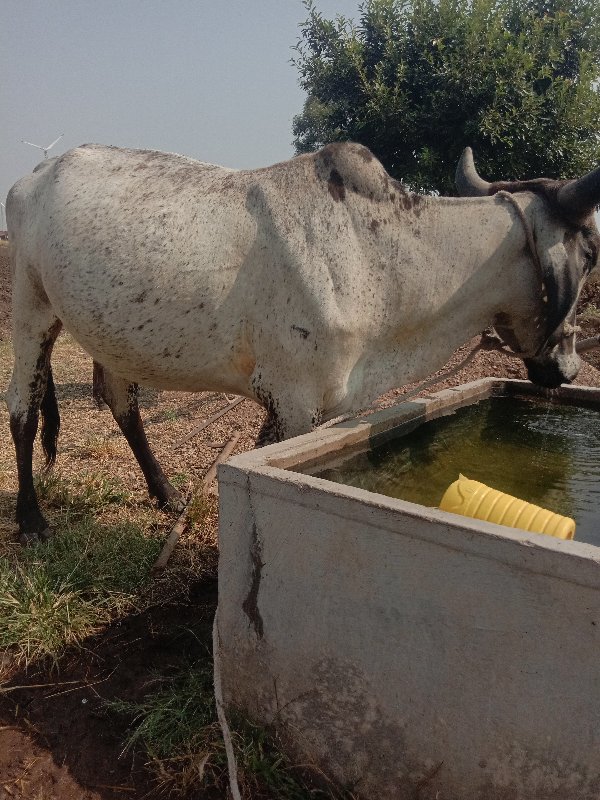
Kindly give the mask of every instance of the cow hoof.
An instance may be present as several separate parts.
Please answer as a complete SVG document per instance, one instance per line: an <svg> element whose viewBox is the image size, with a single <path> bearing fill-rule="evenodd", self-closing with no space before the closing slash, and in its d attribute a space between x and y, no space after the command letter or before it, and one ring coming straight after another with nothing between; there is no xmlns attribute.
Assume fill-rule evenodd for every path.
<svg viewBox="0 0 600 800"><path fill-rule="evenodd" d="M183 512L187 505L183 497L180 494L179 496L170 498L166 504L166 508L175 513L180 514Z"/></svg>
<svg viewBox="0 0 600 800"><path fill-rule="evenodd" d="M38 533L30 531L20 533L18 538L21 545L25 547L33 546L42 542L47 542L53 535L52 531L48 526Z"/></svg>
<svg viewBox="0 0 600 800"><path fill-rule="evenodd" d="M54 532L50 527L46 527L39 535L39 537L40 541L45 542L49 541L54 536Z"/></svg>
<svg viewBox="0 0 600 800"><path fill-rule="evenodd" d="M179 514L181 514L187 505L185 499L177 490L170 486L168 490L163 493L162 492L160 497L157 497L157 501L159 508Z"/></svg>

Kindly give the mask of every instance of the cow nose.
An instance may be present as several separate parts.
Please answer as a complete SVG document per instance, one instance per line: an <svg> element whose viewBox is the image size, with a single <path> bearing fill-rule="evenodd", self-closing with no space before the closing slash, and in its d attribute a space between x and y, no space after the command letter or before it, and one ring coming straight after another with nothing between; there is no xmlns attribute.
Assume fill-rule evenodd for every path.
<svg viewBox="0 0 600 800"><path fill-rule="evenodd" d="M546 388L556 388L562 384L568 384L572 382L578 374L582 362L578 355L570 354L572 355L560 357L556 359L525 359L525 365L527 369L528 377L531 382L539 386Z"/></svg>

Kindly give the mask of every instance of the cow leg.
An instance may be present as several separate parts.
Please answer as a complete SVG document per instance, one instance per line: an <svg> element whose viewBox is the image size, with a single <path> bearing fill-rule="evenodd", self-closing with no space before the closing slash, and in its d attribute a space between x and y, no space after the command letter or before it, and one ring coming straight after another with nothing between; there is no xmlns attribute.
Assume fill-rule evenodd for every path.
<svg viewBox="0 0 600 800"><path fill-rule="evenodd" d="M51 465L55 457L59 423L58 411L50 367L50 359L53 345L62 325L52 313L49 307L42 307L38 296L35 304L29 304L30 298L21 303L27 288L16 283L13 303L14 363L12 376L6 397L10 418L10 428L15 448L18 479L18 490L16 506L16 519L19 529L19 540L25 545L48 539L51 533L48 523L41 512L34 486L32 466L33 451L41 406L44 417L42 440L47 458L47 466Z"/></svg>
<svg viewBox="0 0 600 800"><path fill-rule="evenodd" d="M277 416L273 414L268 414L258 433L255 446L258 448L280 441L280 425Z"/></svg>
<svg viewBox="0 0 600 800"><path fill-rule="evenodd" d="M179 513L185 508L185 502L182 496L168 481L160 465L154 456L148 443L139 411L137 396L138 392L137 384L118 378L104 369L104 378L101 390L101 396L110 408L114 418L127 441L145 477L150 496L156 498L160 507L166 507Z"/></svg>
<svg viewBox="0 0 600 800"><path fill-rule="evenodd" d="M313 398L307 397L303 398L296 395L286 397L281 393L265 390L264 385L257 392L257 400L266 408L267 416L260 430L256 440L256 447L261 447L309 432L321 423L321 415Z"/></svg>

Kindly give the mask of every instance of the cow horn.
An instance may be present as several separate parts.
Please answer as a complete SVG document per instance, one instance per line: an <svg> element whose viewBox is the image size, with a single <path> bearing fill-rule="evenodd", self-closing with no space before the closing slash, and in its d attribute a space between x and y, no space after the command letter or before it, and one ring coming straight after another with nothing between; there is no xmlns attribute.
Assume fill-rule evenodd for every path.
<svg viewBox="0 0 600 800"><path fill-rule="evenodd" d="M581 178L572 180L567 183L558 191L557 198L559 204L563 211L571 217L576 218L584 217L591 213L600 202L600 166Z"/></svg>
<svg viewBox="0 0 600 800"><path fill-rule="evenodd" d="M491 184L482 179L478 174L474 164L472 149L470 147L466 147L463 152L457 166L455 177L455 183L460 196L488 196Z"/></svg>

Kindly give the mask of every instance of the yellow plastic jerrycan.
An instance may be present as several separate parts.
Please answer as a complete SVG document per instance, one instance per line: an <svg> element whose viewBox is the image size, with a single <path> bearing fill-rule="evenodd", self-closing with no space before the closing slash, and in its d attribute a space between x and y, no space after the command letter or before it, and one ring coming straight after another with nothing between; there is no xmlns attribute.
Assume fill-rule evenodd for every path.
<svg viewBox="0 0 600 800"><path fill-rule="evenodd" d="M573 519L565 517L489 487L477 481L468 479L461 474L458 479L448 487L440 503L439 509L465 516L517 528L528 531L546 534L562 539L573 539L576 525Z"/></svg>

